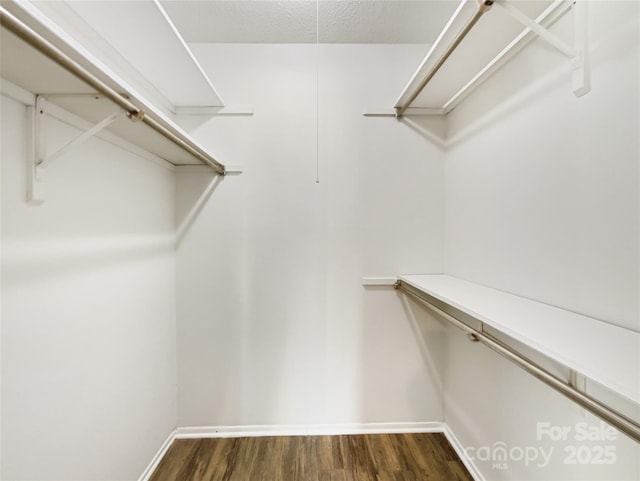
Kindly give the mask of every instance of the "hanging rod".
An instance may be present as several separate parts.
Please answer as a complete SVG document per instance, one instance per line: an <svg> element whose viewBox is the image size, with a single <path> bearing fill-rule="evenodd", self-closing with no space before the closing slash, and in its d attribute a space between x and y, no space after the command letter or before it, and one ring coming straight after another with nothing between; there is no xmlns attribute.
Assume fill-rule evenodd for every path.
<svg viewBox="0 0 640 481"><path fill-rule="evenodd" d="M411 94L406 102L402 105L396 107L396 117L402 117L409 107L444 64L450 56L462 41L475 25L482 15L490 9L495 0L478 0L478 7L474 15L457 35L453 41L420 83Z"/></svg>
<svg viewBox="0 0 640 481"><path fill-rule="evenodd" d="M155 119L128 99L128 94L119 92L90 72L78 62L70 57L7 11L4 7L0 7L0 24L21 39L71 73L104 95L127 112L127 117L135 121L142 121L160 134L210 167L217 173L224 176L226 172L225 167L174 127L160 119Z"/></svg>
<svg viewBox="0 0 640 481"><path fill-rule="evenodd" d="M399 279L393 286L407 294L432 311L467 334L471 340L480 342L557 391L619 430L637 442L640 442L640 424L597 400L580 391L573 386L554 375L496 338L485 332L481 321L479 329L475 329L435 305L427 294Z"/></svg>

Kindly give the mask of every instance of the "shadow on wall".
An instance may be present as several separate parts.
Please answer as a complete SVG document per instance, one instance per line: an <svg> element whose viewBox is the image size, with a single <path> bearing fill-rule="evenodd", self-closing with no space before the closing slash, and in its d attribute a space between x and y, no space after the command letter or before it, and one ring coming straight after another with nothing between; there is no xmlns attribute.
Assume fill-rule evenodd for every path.
<svg viewBox="0 0 640 481"><path fill-rule="evenodd" d="M190 209L185 211L176 213L176 248L180 246L184 237L208 201L222 181L223 177L215 174L210 174L207 176L202 176L205 183L198 197L198 192L194 192L194 197L186 202L185 205L193 205Z"/></svg>

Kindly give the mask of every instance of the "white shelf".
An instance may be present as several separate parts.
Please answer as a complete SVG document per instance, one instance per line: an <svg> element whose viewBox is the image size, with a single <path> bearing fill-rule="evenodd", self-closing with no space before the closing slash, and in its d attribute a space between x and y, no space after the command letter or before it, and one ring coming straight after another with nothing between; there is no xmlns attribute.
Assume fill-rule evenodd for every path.
<svg viewBox="0 0 640 481"><path fill-rule="evenodd" d="M223 170L223 166L157 107L102 63L75 43L58 27L27 4L8 2L2 6L5 15L13 15L36 35L65 55L87 72L145 114L145 121L133 122L123 117L110 125L107 129L127 141L165 160L174 166L193 165L208 165L217 170ZM77 94L97 93L95 89L5 28L2 28L0 41L2 62L0 71L2 78L34 94L44 95L47 100L92 123L97 123L115 110L116 106L112 101L102 96L95 97ZM178 142L169 138L154 128L148 126L151 121L177 138Z"/></svg>
<svg viewBox="0 0 640 481"><path fill-rule="evenodd" d="M572 312L501 291L476 284L446 275L401 275L400 280L485 324L563 365L578 372L608 389L640 404L640 333Z"/></svg>
<svg viewBox="0 0 640 481"><path fill-rule="evenodd" d="M173 111L178 106L224 107L221 98L158 0L136 1L67 1L61 2L40 2L35 5L80 41L104 62L110 61L113 56L120 56L171 102Z"/></svg>

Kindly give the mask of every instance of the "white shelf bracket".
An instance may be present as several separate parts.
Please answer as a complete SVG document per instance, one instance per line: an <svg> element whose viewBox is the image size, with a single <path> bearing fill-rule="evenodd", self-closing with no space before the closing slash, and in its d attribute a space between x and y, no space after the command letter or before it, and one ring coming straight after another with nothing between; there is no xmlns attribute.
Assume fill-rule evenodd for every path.
<svg viewBox="0 0 640 481"><path fill-rule="evenodd" d="M362 286L367 287L381 287L379 286L395 287L398 281L398 277L362 277Z"/></svg>
<svg viewBox="0 0 640 481"><path fill-rule="evenodd" d="M41 139L40 130L41 123L39 119L38 103L36 99L35 105L26 107L27 111L27 120L30 131L28 148L27 163L27 202L32 203L39 203L43 202L45 197L43 177L44 177L44 169L37 169L37 161L41 149L40 144Z"/></svg>
<svg viewBox="0 0 640 481"><path fill-rule="evenodd" d="M580 373L574 369L570 369L568 376L568 384L575 389L584 394L587 394L587 380L586 376ZM584 418L587 414L587 410L582 407L579 409L580 415Z"/></svg>
<svg viewBox="0 0 640 481"><path fill-rule="evenodd" d="M124 109L120 108L118 110L112 113L91 128L72 140L56 151L45 157L41 155L39 159L37 159L37 167L50 162L61 156L73 148L83 143L101 131L126 113ZM39 95L36 103L38 106L38 101L41 101L41 106L38 111L38 118L42 120L44 115L46 115L46 99ZM42 125L39 130L40 134L42 134Z"/></svg>
<svg viewBox="0 0 640 481"><path fill-rule="evenodd" d="M562 39L509 3L495 2L495 4L513 18L518 21L572 60L572 85L574 94L579 97L584 95L590 91L590 81L587 38L587 3L583 0L575 0L573 5L575 10L574 19L574 46L570 45Z"/></svg>
<svg viewBox="0 0 640 481"><path fill-rule="evenodd" d="M568 384L583 393L586 393L586 377L574 369L569 369Z"/></svg>
<svg viewBox="0 0 640 481"><path fill-rule="evenodd" d="M47 97L39 94L36 98L35 107L28 107L32 134L30 145L28 186L27 187L27 201L35 203L44 202L44 188L45 164L49 163L96 135L112 123L125 115L126 111L121 108L109 115L101 121L51 154L43 156L42 140L47 112Z"/></svg>
<svg viewBox="0 0 640 481"><path fill-rule="evenodd" d="M591 90L590 67L588 39L588 3L582 0L578 0L575 5L574 27L575 37L575 48L578 53L573 62L572 82L574 94L578 97L585 95Z"/></svg>
<svg viewBox="0 0 640 481"><path fill-rule="evenodd" d="M174 110L176 115L206 116L254 116L254 109L250 107L218 107L196 106L176 106Z"/></svg>

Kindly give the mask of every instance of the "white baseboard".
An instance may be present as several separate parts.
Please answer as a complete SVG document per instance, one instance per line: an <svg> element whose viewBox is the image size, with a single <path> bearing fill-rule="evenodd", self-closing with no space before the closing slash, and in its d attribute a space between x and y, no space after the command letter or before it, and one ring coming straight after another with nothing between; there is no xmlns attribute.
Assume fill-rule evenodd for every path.
<svg viewBox="0 0 640 481"><path fill-rule="evenodd" d="M175 439L223 438L236 437L284 436L365 434L388 433L443 433L475 481L485 481L484 477L474 463L467 455L463 446L445 422L411 422L401 423L371 423L349 424L307 425L269 425L233 426L179 427L170 434L141 476L138 481L148 481Z"/></svg>
<svg viewBox="0 0 640 481"><path fill-rule="evenodd" d="M151 477L160 462L176 438L176 430L173 430L153 458L149 464L140 477L138 481L148 481Z"/></svg>
<svg viewBox="0 0 640 481"><path fill-rule="evenodd" d="M176 430L176 439L236 437L281 436L328 435L362 434L383 433L437 432L444 432L444 424L440 422L419 422L417 423L381 423L306 425L267 425L245 426L220 426L198 427L181 427Z"/></svg>
<svg viewBox="0 0 640 481"><path fill-rule="evenodd" d="M445 436L475 481L485 481L484 477L473 461L468 456L463 446L453 432L446 423L443 423L443 432Z"/></svg>

